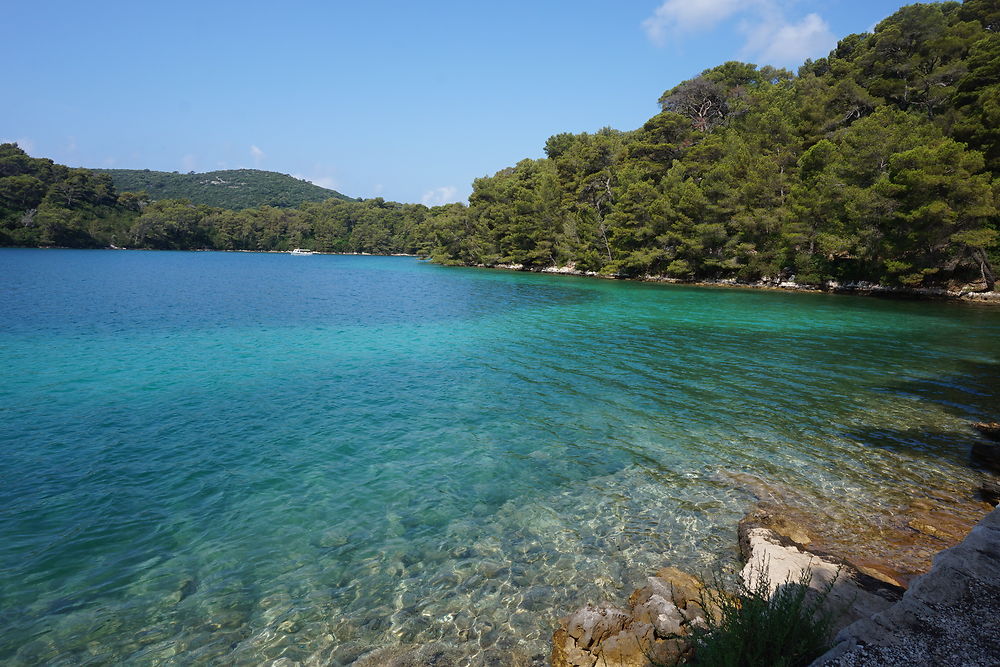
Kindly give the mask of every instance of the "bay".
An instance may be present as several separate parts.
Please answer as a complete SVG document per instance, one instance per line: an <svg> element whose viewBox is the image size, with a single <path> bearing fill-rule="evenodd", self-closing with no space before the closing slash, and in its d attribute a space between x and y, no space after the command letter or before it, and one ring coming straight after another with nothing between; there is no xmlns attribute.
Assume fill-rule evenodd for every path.
<svg viewBox="0 0 1000 667"><path fill-rule="evenodd" d="M256 664L282 657L345 664L373 650L436 643L464 662L545 655L556 617L586 601L623 599L648 573L667 564L702 572L735 566L735 524L756 499L738 475L792 487L803 504L835 521L897 506L918 492L974 487L982 474L968 466L969 420L996 419L1000 369L1000 312L989 306L631 283L437 266L405 257L0 249L0 623L0 661L16 664L189 664L196 661Z"/></svg>

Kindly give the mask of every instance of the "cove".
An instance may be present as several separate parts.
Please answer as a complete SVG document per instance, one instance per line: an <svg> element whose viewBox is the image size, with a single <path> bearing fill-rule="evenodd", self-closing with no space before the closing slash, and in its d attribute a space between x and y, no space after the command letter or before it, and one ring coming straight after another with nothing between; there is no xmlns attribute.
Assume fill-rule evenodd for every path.
<svg viewBox="0 0 1000 667"><path fill-rule="evenodd" d="M733 566L736 522L754 502L753 485L779 483L832 523L869 525L914 497L947 498L981 478L968 464L968 421L995 418L1000 377L1000 312L988 306L646 284L437 266L404 257L0 249L0 472L0 621L0 660L13 664L224 661L250 665L283 657L346 664L379 648L437 643L476 661L547 655L556 614L592 600L621 598L648 573L668 563L694 572Z"/></svg>

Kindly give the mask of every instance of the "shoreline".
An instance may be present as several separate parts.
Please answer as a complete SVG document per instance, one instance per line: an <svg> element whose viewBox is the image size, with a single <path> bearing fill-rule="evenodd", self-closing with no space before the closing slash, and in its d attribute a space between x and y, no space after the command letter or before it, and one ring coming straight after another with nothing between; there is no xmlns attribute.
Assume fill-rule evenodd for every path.
<svg viewBox="0 0 1000 667"><path fill-rule="evenodd" d="M856 661L872 651L881 657L910 653L919 656L964 652L976 658L991 654L1000 638L994 631L982 642L978 621L995 606L1000 590L993 573L1000 562L1000 508L993 506L977 516L958 534L935 533L940 544L928 565L910 581L899 582L859 565L850 555L829 552L812 543L809 527L799 524L792 508L759 503L737 524L741 568L737 576L746 590L753 590L756 582L764 582L774 596L784 582L801 581L816 594L828 597L822 603L831 615L831 634L825 652L809 661L810 667L904 664L896 660ZM732 594L703 575L693 575L668 563L639 582L627 600L588 602L576 609L564 609L551 638L551 667L592 667L595 663L618 667L655 667L662 664L687 664L693 653L692 635L698 625L705 626L709 606ZM952 638L942 642L940 629L947 629ZM962 664L994 664L977 659ZM928 660L910 661L905 664L932 664ZM977 590L970 603L969 588Z"/></svg>
<svg viewBox="0 0 1000 667"><path fill-rule="evenodd" d="M820 285L798 283L791 280L766 279L750 282L734 279L690 280L650 274L634 277L577 270L571 266L532 268L517 264L437 264L444 267L477 268L552 275L558 275L644 283L651 283L698 287L730 288L769 291L866 296L915 300L947 301L995 305L1000 305L1000 291L978 291L970 289L950 289L946 287L908 288L889 286L863 281L842 284L836 281L828 281ZM215 249L209 248L173 249L113 247L97 248L75 248L59 246L3 246L12 249L20 248L44 250L121 250L167 252L212 252L266 254L291 254L290 250ZM318 251L310 251L316 255L387 257L410 257L433 263L430 259L419 254Z"/></svg>
<svg viewBox="0 0 1000 667"><path fill-rule="evenodd" d="M646 275L633 277L578 270L570 266L556 267L530 268L515 264L480 265L454 265L469 268L482 268L554 275L561 275L633 282L668 284L684 286L751 289L791 292L803 292L825 294L836 294L919 300L954 301L1000 305L1000 291L975 291L967 289L952 290L945 287L911 288L895 287L861 281L842 284L836 281L829 281L821 285L803 284L788 280L770 279L748 282L731 279L703 280L688 280L659 275Z"/></svg>
<svg viewBox="0 0 1000 667"><path fill-rule="evenodd" d="M871 534L855 533L848 524L834 526L835 533L849 533L848 543L834 544L823 535L825 525L812 509L797 507L791 497L781 497L780 486L755 480L757 504L744 515L737 528L743 590L754 591L755 582L764 582L773 597L784 582L799 581L821 596L831 622L829 642L824 652L810 660L810 667L857 667L861 665L946 664L945 658L962 655L962 664L989 665L1000 643L1000 632L982 632L981 619L996 609L1000 591L996 576L1000 561L1000 485L985 479L977 489L958 487L956 497L933 496L934 502L918 498ZM637 667L674 664L693 655L692 635L709 607L731 592L667 564L637 587L625 603L607 601L564 610L552 638L551 667L590 667L595 664ZM970 450L969 465L993 476L1000 474L1000 422L970 424L983 436ZM869 559L864 552L881 543L893 547ZM893 563L914 558L909 574ZM933 553L918 554L931 546Z"/></svg>

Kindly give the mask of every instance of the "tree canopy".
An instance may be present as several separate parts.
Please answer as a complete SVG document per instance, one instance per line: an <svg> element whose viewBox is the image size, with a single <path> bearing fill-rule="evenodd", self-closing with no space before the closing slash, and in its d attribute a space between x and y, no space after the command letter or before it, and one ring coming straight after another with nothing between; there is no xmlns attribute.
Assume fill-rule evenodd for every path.
<svg viewBox="0 0 1000 667"><path fill-rule="evenodd" d="M902 286L963 285L992 290L1000 251L998 227L1000 191L1000 48L996 2L972 0L906 6L877 25L872 33L848 35L826 57L807 62L796 72L729 61L667 89L659 98L660 111L636 130L556 134L545 141L545 158L523 161L474 182L469 203L435 207L328 196L300 200L279 190L247 188L254 205L217 204L186 193L162 200L149 192L163 172L143 172L148 184L122 193L120 175L73 169L28 156L14 144L0 145L0 244L277 250L303 246L328 251L421 254L446 264L558 266L625 277L664 276L678 279L795 280L802 283L867 281Z"/></svg>
<svg viewBox="0 0 1000 667"><path fill-rule="evenodd" d="M525 161L475 182L468 208L430 216L427 253L441 261L471 264L520 264L526 267L562 266L628 277L651 275L688 279L794 279L800 282L868 281L913 287L957 283L993 288L998 249L998 169L1000 165L1000 50L995 3L974 1L908 5L878 24L872 33L846 36L827 57L803 64L798 73L730 61L666 90L659 99L662 111L637 130L555 135L545 143L545 159Z"/></svg>
<svg viewBox="0 0 1000 667"><path fill-rule="evenodd" d="M194 203L236 210L266 205L285 208L294 207L306 202L321 202L331 198L351 199L340 193L291 176L275 172L252 169L225 170L202 173L182 173L145 170L117 169L100 169L94 171L109 174L119 191L143 191L154 201L165 199L187 199Z"/></svg>

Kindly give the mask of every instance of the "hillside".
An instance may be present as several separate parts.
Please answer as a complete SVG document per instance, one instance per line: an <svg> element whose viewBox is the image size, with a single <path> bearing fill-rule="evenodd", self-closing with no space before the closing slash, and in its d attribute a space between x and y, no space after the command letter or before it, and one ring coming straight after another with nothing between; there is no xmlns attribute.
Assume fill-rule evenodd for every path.
<svg viewBox="0 0 1000 667"><path fill-rule="evenodd" d="M297 206L306 202L321 202L331 198L346 200L352 199L345 195L284 174L252 169L226 170L201 173L182 173L145 170L115 169L92 169L91 171L110 174L118 192L134 192L145 191L153 201L168 199L187 199L194 203L236 210L264 205L287 208Z"/></svg>
<svg viewBox="0 0 1000 667"><path fill-rule="evenodd" d="M284 250L301 246L325 251L385 254L416 252L420 228L429 211L424 205L387 202L379 198L359 201L276 173L246 170L187 176L195 191L199 180L209 180L201 189L216 188L245 198L228 197L227 204L240 210L192 202L186 197L152 199L134 191L118 191L113 181L114 171L74 168L54 163L51 159L31 157L15 143L0 143L0 246L96 248L108 246L165 249ZM244 208L244 204L267 197L273 202L319 193L318 201L304 201L293 208L266 204ZM118 170L118 175L142 174L147 184L156 185L158 176L178 177L174 174ZM126 187L142 187L143 180L126 181Z"/></svg>
<svg viewBox="0 0 1000 667"><path fill-rule="evenodd" d="M474 182L469 206L451 205L448 213L433 215L425 249L438 262L471 265L520 265L527 269L558 267L626 277L663 276L678 280L793 281L811 284L864 281L911 288L943 285L992 290L1000 257L1000 178L1000 13L995 0L908 5L878 24L872 33L847 35L827 57L805 63L797 72L729 61L667 89L659 99L662 111L636 130L554 135L545 143L545 158L524 161Z"/></svg>

